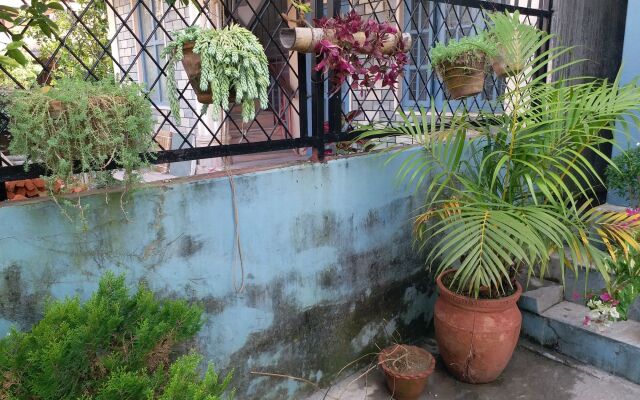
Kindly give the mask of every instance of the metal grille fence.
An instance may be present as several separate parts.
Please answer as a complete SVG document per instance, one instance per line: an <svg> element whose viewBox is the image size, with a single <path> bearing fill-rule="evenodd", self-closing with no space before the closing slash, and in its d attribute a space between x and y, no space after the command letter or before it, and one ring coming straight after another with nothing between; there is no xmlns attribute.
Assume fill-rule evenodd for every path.
<svg viewBox="0 0 640 400"><path fill-rule="evenodd" d="M484 93L466 100L447 102L448 95L431 67L428 51L438 42L476 33L485 28L486 12L518 9L526 22L548 31L551 17L551 0L341 0L313 0L314 17L338 15L354 9L364 16L381 21L387 20L413 36L407 67L396 89L378 87L365 90L354 89L347 85L329 98L328 78L313 70L314 56L284 51L278 40L280 29L288 27L282 15L295 16L295 10L289 0L193 0L186 6L178 2L170 6L163 0L60 0L66 10L53 16L61 29L50 39L37 37L22 48L31 60L27 68L9 70L0 66L0 85L7 89L51 84L67 75L87 80L108 79L145 84L155 120L154 138L157 145L155 163L162 164L289 149L315 148L323 157L325 144L350 139L345 120L363 123L393 123L401 113L420 106L429 107L433 100L439 113L446 107L502 112L502 104L493 100L504 90L504 82L494 76L487 76ZM177 66L176 76L181 107L181 123L177 124L169 110L166 90L167 60L160 58L160 52L179 30L189 26L222 27L233 22L241 24L256 34L265 49L270 66L269 108L258 112L254 121L243 124L238 106L234 106L217 121L207 115L200 115L200 108L181 65ZM9 155L6 148L11 135L6 130L7 120L0 105L0 182L33 177L47 173L36 165L27 172L22 170L20 155Z"/></svg>

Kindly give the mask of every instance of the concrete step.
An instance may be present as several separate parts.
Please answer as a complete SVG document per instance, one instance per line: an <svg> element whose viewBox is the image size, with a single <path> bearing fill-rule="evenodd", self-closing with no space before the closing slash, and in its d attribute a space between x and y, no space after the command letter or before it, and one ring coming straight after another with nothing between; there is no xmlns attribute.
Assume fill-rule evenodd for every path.
<svg viewBox="0 0 640 400"><path fill-rule="evenodd" d="M596 327L583 325L584 317L590 312L586 306L567 301L562 301L545 309L546 303L538 307L520 307L523 315L522 335L531 339L540 344L552 348L560 353L636 383L640 384L640 326L640 322L634 321L624 321L616 322L602 331ZM531 296L525 292L522 296L526 298L525 304L535 303L535 296Z"/></svg>

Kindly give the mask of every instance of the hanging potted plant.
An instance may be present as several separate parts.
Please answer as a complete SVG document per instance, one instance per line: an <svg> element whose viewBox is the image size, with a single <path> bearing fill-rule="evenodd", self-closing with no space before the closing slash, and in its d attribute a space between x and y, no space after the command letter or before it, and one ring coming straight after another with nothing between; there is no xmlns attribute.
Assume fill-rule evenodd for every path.
<svg viewBox="0 0 640 400"><path fill-rule="evenodd" d="M176 62L182 61L190 83L196 93L198 101L204 105L203 113L209 104L213 106L213 118L217 117L221 109L229 111L230 103L242 104L242 118L245 123L255 118L257 100L262 110L268 106L267 90L270 82L267 58L259 41L250 31L234 23L221 29L209 29L197 27L190 27L178 33L175 39L162 51L162 56L169 58L167 72L168 76L167 83L171 111L178 124L180 120L180 111L177 85L175 75Z"/></svg>
<svg viewBox="0 0 640 400"><path fill-rule="evenodd" d="M637 239L640 226L637 216L593 207L587 199L601 181L583 154L588 149L610 164L611 159L597 149L604 145L611 145L614 140L600 134L603 129L627 131L631 123L640 125L634 115L640 111L640 88L634 83L622 86L619 82L596 81L580 84L570 80L546 81L552 74L575 63L570 63L542 69L539 79L515 85L497 100L509 102L504 112L479 121L467 110L459 111L445 121L434 119L438 114L434 107L407 115L401 126L369 131L361 139L382 134L409 135L424 148L393 152L392 157L406 156L400 167L399 175L407 178L409 186L424 190L426 201L415 221L415 235L421 249L426 250L426 263L435 269L439 293L434 312L435 335L444 364L454 376L465 382L482 383L494 381L508 364L518 340L522 318L516 303L523 290L518 280L521 275L545 277L553 253L562 254L560 268L578 272L582 265L591 265L609 282L608 252L616 247L640 249ZM541 48L549 38L545 34L535 46ZM550 60L565 50L551 49Z"/></svg>
<svg viewBox="0 0 640 400"><path fill-rule="evenodd" d="M381 351L378 355L378 364L383 371L385 376L387 386L394 399L399 400L417 400L424 391L429 377L433 372L435 368L435 359L432 354L419 347L406 345L396 344Z"/></svg>
<svg viewBox="0 0 640 400"><path fill-rule="evenodd" d="M487 34L488 40L496 44L496 53L494 57L491 61L492 67L497 76L513 76L521 73L529 61L533 59L543 37L546 37L545 42L551 39L541 31L530 25L524 24L520 22L520 13L517 11L512 14L508 12L502 13L494 13L490 14L486 24L491 26Z"/></svg>
<svg viewBox="0 0 640 400"><path fill-rule="evenodd" d="M394 87L408 60L405 53L411 48L411 34L403 33L387 22L378 22L373 19L364 19L356 12L352 10L348 15L314 20L315 27L299 27L281 30L280 39L282 45L285 50L319 54L320 60L313 69L325 73L332 71L334 79L334 92L340 89L347 78L351 78L351 87L356 88L371 88L379 81L383 87Z"/></svg>
<svg viewBox="0 0 640 400"><path fill-rule="evenodd" d="M438 43L430 52L431 62L436 71L443 81L452 99L458 99L476 95L483 91L486 73L489 62L497 54L494 45L487 41L484 35L464 37L458 40L452 40L445 44Z"/></svg>
<svg viewBox="0 0 640 400"><path fill-rule="evenodd" d="M26 156L28 161L23 165L26 171L35 163L42 165L50 174L45 180L48 193L56 202L59 195L77 192L79 185L85 186L114 163L116 168L123 169L125 187L140 180L136 171L147 166L149 161L142 155L151 148L153 121L149 104L137 85L118 85L108 80L94 83L74 80L62 80L54 87L13 91L7 109L10 120L9 127L12 137L9 149L11 153Z"/></svg>

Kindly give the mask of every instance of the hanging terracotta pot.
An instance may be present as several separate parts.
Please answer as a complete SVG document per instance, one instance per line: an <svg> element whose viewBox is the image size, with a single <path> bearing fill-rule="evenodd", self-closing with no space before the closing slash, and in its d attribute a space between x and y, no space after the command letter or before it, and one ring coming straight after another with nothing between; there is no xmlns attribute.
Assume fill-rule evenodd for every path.
<svg viewBox="0 0 640 400"><path fill-rule="evenodd" d="M486 72L485 59L478 60L471 64L461 63L453 63L446 61L440 65L439 70L442 78L452 99L458 99L479 94L483 91Z"/></svg>
<svg viewBox="0 0 640 400"><path fill-rule="evenodd" d="M213 101L211 91L202 91L200 88L201 66L201 56L193 52L195 42L186 42L183 46L183 58L182 63L189 80L190 85L196 94L198 102L205 104L212 104Z"/></svg>
<svg viewBox="0 0 640 400"><path fill-rule="evenodd" d="M495 57L492 62L492 68L494 72L498 77L513 76L519 74L521 70L512 66L507 65L504 61L502 57Z"/></svg>
<svg viewBox="0 0 640 400"><path fill-rule="evenodd" d="M438 343L440 353L447 368L458 380L471 383L486 383L495 380L502 372L511 358L519 337L522 318L516 303L522 292L522 286L516 282L516 292L508 297L496 299L476 299L454 293L443 284L443 277L455 273L455 270L449 270L442 273L437 279L439 295L435 305L434 318L436 339Z"/></svg>
<svg viewBox="0 0 640 400"><path fill-rule="evenodd" d="M318 43L323 39L327 39L335 44L334 31L330 29L301 27L282 29L280 32L280 41L283 48L289 51L297 51L303 53L313 53ZM398 43L401 39L403 43L403 48L406 52L411 48L412 40L410 33L400 33L392 35L390 34L384 38L381 51L384 55L390 55L396 52ZM353 35L356 41L364 43L367 35L363 32L358 32Z"/></svg>
<svg viewBox="0 0 640 400"><path fill-rule="evenodd" d="M63 113L65 109L65 107L61 100L54 100L50 101L49 100L48 106L49 110L49 114L53 119L60 117Z"/></svg>
<svg viewBox="0 0 640 400"><path fill-rule="evenodd" d="M423 349L415 346L403 345L396 344L381 351L378 355L378 363L385 374L387 386L394 399L399 400L415 400L419 398L426 386L428 378L433 372L435 368L435 359L430 353Z"/></svg>

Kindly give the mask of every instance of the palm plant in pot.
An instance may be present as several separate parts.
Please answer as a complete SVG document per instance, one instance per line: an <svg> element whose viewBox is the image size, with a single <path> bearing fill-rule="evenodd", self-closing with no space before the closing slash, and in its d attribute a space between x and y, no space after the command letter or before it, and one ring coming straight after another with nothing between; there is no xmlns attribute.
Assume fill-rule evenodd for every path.
<svg viewBox="0 0 640 400"><path fill-rule="evenodd" d="M399 172L410 184L423 187L427 199L415 222L416 240L426 253L426 262L436 270L439 293L434 315L436 336L445 365L460 380L476 383L489 382L497 378L510 360L519 336L521 316L516 304L522 290L518 276L545 275L552 253L559 253L563 277L566 270L577 272L580 266L591 265L609 280L606 263L608 243L640 248L634 234L640 224L633 216L592 207L589 199L602 179L583 154L589 149L612 165L612 160L599 150L603 144L611 143L611 139L599 135L601 131L640 122L634 113L640 111L640 88L635 84L624 85L596 80L578 84L565 80L546 83L551 74L564 67L558 64L552 72L544 68L546 62L555 62L567 49L558 49L547 53L549 59L537 56L519 75L514 86L501 100L510 102L504 113L474 119L465 111L457 112L447 121L430 117L438 115L435 109L417 112L405 117L404 123L396 127L370 130L364 137L382 134L408 135L423 146L422 151L411 149L391 154L394 159L409 150ZM546 38L542 37L537 45L542 46ZM547 71L535 76L536 71Z"/></svg>
<svg viewBox="0 0 640 400"><path fill-rule="evenodd" d="M497 54L495 46L487 40L484 34L464 37L458 40L452 40L446 44L438 43L430 52L431 62L436 71L443 80L452 99L457 99L478 94L483 90L486 73L489 62Z"/></svg>
<svg viewBox="0 0 640 400"><path fill-rule="evenodd" d="M221 29L209 29L197 27L190 27L178 33L175 39L162 51L162 56L169 58L167 71L168 77L167 84L171 111L176 121L180 122L180 109L175 72L176 63L181 60L192 87L196 93L198 101L204 105L203 113L210 103L213 107L213 118L217 116L221 109L228 111L231 103L242 104L242 117L244 122L248 122L255 117L257 100L261 109L267 108L268 102L267 92L270 82L267 57L262 46L256 36L246 29L235 23Z"/></svg>

